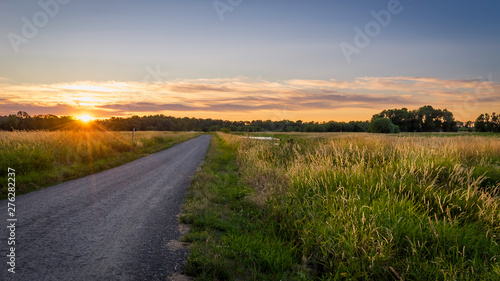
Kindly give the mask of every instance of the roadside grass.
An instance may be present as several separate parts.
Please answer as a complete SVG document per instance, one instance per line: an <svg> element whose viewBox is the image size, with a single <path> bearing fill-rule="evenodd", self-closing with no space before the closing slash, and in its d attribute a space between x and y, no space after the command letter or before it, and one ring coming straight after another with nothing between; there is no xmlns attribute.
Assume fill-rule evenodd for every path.
<svg viewBox="0 0 500 281"><path fill-rule="evenodd" d="M157 152L200 135L195 133L173 132L136 132L134 139L134 152L131 151L131 132L113 132L84 130L80 131L16 131L12 132L0 131L0 175L1 187L0 199L5 199L7 195L7 167L13 168L16 172L16 195L23 194L42 188L95 173L118 166L149 154Z"/></svg>
<svg viewBox="0 0 500 281"><path fill-rule="evenodd" d="M267 218L263 209L251 199L254 192L242 182L236 160L236 150L224 143L219 136L215 134L204 163L193 179L181 217L181 222L191 224L191 231L182 238L184 242L190 242L190 253L185 271L189 275L195 276L197 280L289 280L293 272L293 268L296 264L298 251L294 247L293 243L285 239L278 234L280 226Z"/></svg>
<svg viewBox="0 0 500 281"><path fill-rule="evenodd" d="M394 136L367 134L333 134L328 137L301 137L297 134L284 138L279 143L246 139L227 134L219 134L212 144L207 160L193 181L182 220L193 225L192 231L183 239L193 243L186 272L202 280L500 280L500 139L479 135L455 136L451 138L428 136Z"/></svg>
<svg viewBox="0 0 500 281"><path fill-rule="evenodd" d="M257 190L257 196L265 199L265 207L288 232L287 239L299 247L316 279L357 279L392 280L399 277L410 280L498 280L500 276L498 239L500 234L500 208L499 189L500 139L481 136L466 136L449 138L435 137L401 137L359 134L334 135L331 139L310 139L282 142L278 146L263 142L258 143L228 135L223 137L236 147L242 174L246 183Z"/></svg>

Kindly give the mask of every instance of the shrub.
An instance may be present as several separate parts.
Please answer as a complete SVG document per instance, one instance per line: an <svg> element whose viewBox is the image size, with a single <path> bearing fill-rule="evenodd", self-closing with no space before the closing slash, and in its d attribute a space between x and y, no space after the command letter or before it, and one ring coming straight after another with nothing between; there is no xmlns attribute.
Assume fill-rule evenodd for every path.
<svg viewBox="0 0 500 281"><path fill-rule="evenodd" d="M369 126L368 131L368 132L375 133L399 133L399 127L395 125L387 118L377 118L372 121Z"/></svg>

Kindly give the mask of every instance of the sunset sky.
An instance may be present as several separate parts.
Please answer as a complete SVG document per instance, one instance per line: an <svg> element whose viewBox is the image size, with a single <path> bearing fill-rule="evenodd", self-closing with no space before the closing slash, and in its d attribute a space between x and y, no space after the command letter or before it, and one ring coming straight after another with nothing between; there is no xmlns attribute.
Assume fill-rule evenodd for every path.
<svg viewBox="0 0 500 281"><path fill-rule="evenodd" d="M313 121L329 121L366 120L383 109L404 107L414 109L427 104L452 111L459 121L474 120L480 113L500 111L500 1L360 0L341 1L187 0L40 0L0 0L0 115L13 114L20 110L35 114L77 115L87 114L98 117L162 114L180 117L196 117L234 120L283 119Z"/></svg>

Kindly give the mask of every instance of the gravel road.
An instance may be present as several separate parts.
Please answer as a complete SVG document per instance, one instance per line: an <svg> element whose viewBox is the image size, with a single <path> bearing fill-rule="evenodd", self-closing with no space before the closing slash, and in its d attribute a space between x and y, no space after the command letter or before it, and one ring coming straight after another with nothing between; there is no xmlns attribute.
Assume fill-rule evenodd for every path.
<svg viewBox="0 0 500 281"><path fill-rule="evenodd" d="M0 201L0 207L3 213L0 231L0 247L1 257L0 280L166 280L169 274L180 271L186 256L186 250L172 250L166 245L171 241L180 237L177 219L187 189L198 166L204 158L209 145L211 136L203 135L158 153L144 157L124 165L96 174L17 197L15 202L16 208L16 254L15 274L8 272L7 257L9 249L7 242L10 233L7 228L7 200Z"/></svg>

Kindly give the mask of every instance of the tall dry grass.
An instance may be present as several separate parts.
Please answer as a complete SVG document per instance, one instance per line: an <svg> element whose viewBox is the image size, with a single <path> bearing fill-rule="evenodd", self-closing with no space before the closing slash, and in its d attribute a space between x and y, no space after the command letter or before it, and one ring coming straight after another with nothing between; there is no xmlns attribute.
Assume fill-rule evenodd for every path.
<svg viewBox="0 0 500 281"><path fill-rule="evenodd" d="M17 192L22 193L47 185L79 177L103 170L129 161L146 154L155 152L198 135L194 133L162 132L136 132L134 138L134 152L131 151L132 132L115 132L84 130L65 131L16 131L12 132L0 131L0 175L2 190L0 197L5 197L7 186L6 179L8 166L16 170Z"/></svg>
<svg viewBox="0 0 500 281"><path fill-rule="evenodd" d="M250 140L224 134L224 141L237 149L239 165L246 182L256 190L255 200L267 211L270 223L276 224L276 232L295 243L304 269L317 278L379 279L438 280L466 279L485 280L500 280L500 249L498 243L500 236L500 138L476 136L445 137L391 136L363 134L339 134L320 139L301 138L283 141L278 145L268 142Z"/></svg>

